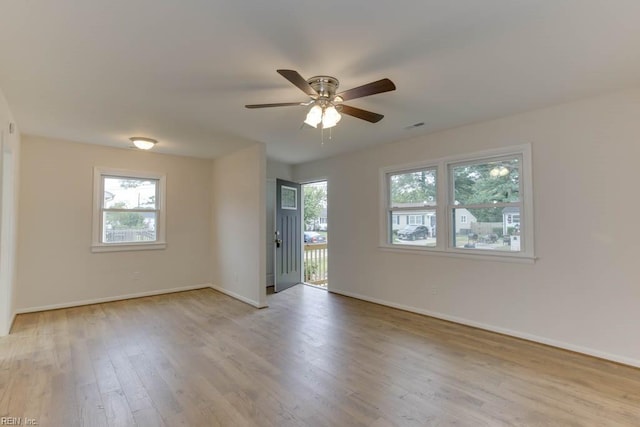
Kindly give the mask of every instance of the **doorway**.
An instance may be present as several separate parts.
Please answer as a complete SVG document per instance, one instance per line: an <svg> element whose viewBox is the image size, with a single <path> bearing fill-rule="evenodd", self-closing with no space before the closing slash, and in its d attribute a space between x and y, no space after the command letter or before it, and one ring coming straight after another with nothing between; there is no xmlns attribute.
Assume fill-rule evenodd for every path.
<svg viewBox="0 0 640 427"><path fill-rule="evenodd" d="M302 184L304 241L303 248L303 283L322 288L326 290L328 285L328 237L329 233L327 209L327 180Z"/></svg>

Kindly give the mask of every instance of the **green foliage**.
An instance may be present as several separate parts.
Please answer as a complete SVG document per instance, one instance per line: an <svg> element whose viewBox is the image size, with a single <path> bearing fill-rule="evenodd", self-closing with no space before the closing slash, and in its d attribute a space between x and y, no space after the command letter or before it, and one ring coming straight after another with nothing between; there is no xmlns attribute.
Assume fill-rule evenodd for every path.
<svg viewBox="0 0 640 427"><path fill-rule="evenodd" d="M121 188L127 189L132 188L138 188L136 187L143 185L148 184L151 182L138 179L130 179L120 178L119 180Z"/></svg>
<svg viewBox="0 0 640 427"><path fill-rule="evenodd" d="M312 280L313 277L317 274L319 267L318 263L315 261L305 261L304 266L304 274L305 280Z"/></svg>
<svg viewBox="0 0 640 427"><path fill-rule="evenodd" d="M142 229L146 227L143 214L139 212L108 212L106 219L106 223L110 228L115 230L130 229ZM113 208L124 208L126 203L120 202L113 205Z"/></svg>
<svg viewBox="0 0 640 427"><path fill-rule="evenodd" d="M455 201L461 205L486 204L505 202L518 202L520 197L519 190L519 165L517 159L512 160L457 166L453 170L455 182ZM479 222L502 222L502 208L467 208ZM503 176L492 176L491 171L500 166L509 172Z"/></svg>
<svg viewBox="0 0 640 427"><path fill-rule="evenodd" d="M418 171L400 174L391 176L391 199L392 203L422 203L435 201L436 197L436 186L435 171L427 170Z"/></svg>
<svg viewBox="0 0 640 427"><path fill-rule="evenodd" d="M304 192L304 224L313 224L314 220L320 217L322 210L326 205L326 201L327 195L325 186L305 185L307 186L303 186Z"/></svg>
<svg viewBox="0 0 640 427"><path fill-rule="evenodd" d="M155 207L155 195L152 195L144 201L143 201L139 204L144 207Z"/></svg>

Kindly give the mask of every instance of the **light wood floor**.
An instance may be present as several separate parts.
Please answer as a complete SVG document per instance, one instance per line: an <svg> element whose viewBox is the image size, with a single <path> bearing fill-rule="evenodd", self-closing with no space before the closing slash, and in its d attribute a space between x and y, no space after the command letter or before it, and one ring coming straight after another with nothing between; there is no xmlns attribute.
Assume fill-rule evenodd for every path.
<svg viewBox="0 0 640 427"><path fill-rule="evenodd" d="M40 426L113 425L172 426L405 426L457 425L578 426L640 425L640 370L332 294L316 288L301 285L269 297L270 308L259 311L210 289L17 316L12 335L0 339L0 417L34 417Z"/></svg>

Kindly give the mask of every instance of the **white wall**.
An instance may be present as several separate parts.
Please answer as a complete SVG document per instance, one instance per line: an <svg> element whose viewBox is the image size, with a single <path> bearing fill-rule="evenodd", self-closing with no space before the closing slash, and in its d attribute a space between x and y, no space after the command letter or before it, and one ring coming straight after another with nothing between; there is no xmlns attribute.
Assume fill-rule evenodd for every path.
<svg viewBox="0 0 640 427"><path fill-rule="evenodd" d="M250 147L213 160L211 197L212 201L212 245L213 287L257 307L266 307L266 289L265 285L266 269L266 217L265 213L266 171L266 157L264 144L257 144Z"/></svg>
<svg viewBox="0 0 640 427"><path fill-rule="evenodd" d="M309 164L294 167L294 179L303 180L317 176L328 176L331 189L328 206L331 220L330 290L564 347L640 367L640 271L638 261L637 229L630 228L624 216L640 211L638 164L640 157L640 89L557 106L501 119L458 128ZM533 265L387 252L379 249L379 201L378 174L381 167L525 143L532 143L535 206L536 254L539 258Z"/></svg>
<svg viewBox="0 0 640 427"><path fill-rule="evenodd" d="M271 159L267 159L267 170L266 175L268 180L273 180L277 179L292 180L292 165L275 160Z"/></svg>
<svg viewBox="0 0 640 427"><path fill-rule="evenodd" d="M274 268L275 270L274 256L275 252L274 245L276 196L276 179L292 180L292 166L272 159L267 159L266 215L266 286L274 286Z"/></svg>
<svg viewBox="0 0 640 427"><path fill-rule="evenodd" d="M210 250L211 210L210 197L211 161L128 149L120 149L27 136L23 136L20 178L20 221L18 235L18 274L17 305L18 311L28 311L39 308L73 305L82 302L113 299L133 295L158 293L169 290L209 285L210 281ZM94 253L90 251L92 227L93 166L166 173L166 226L167 248L163 250Z"/></svg>
<svg viewBox="0 0 640 427"><path fill-rule="evenodd" d="M0 336L8 334L13 321L16 304L16 295L15 291L16 283L16 237L18 194L18 179L20 144L20 135L4 95L0 92Z"/></svg>

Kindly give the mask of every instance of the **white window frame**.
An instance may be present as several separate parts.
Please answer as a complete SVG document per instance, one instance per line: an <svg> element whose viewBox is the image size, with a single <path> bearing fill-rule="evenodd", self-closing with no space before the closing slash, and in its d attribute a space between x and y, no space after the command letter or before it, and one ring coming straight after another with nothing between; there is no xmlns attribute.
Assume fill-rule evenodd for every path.
<svg viewBox="0 0 640 427"><path fill-rule="evenodd" d="M467 215L461 214L460 217L460 223L462 224L466 224L467 222Z"/></svg>
<svg viewBox="0 0 640 427"><path fill-rule="evenodd" d="M461 155L446 157L428 161L383 167L379 171L380 218L379 231L379 249L387 251L405 253L447 256L498 261L531 263L535 262L534 245L533 185L531 144L522 144ZM483 249L459 248L453 247L453 220L450 216L452 206L450 202L454 184L451 170L453 166L463 163L477 163L515 155L521 157L520 183L520 207L521 251L517 252L494 251ZM389 176L428 168L437 169L436 227L439 231L435 246L430 247L409 245L393 244L390 229L390 191Z"/></svg>
<svg viewBox="0 0 640 427"><path fill-rule="evenodd" d="M425 225L425 211L436 211L436 218L438 214L438 207L439 197L437 193L435 203L422 206L408 207L392 207L389 201L390 179L391 175L401 174L421 171L426 170L434 170L436 177L436 191L439 193L438 181L440 180L438 164L428 163L418 163L399 169L392 168L386 169L381 169L381 176L382 182L381 187L384 194L382 198L384 211L384 223L383 232L385 237L381 245L389 248L406 247L414 247L400 243L391 244L393 230L392 216L399 215L404 215L406 218L404 226L415 225ZM411 217L422 216L422 223L411 223ZM420 215L415 213L420 211ZM402 225L399 220L398 225ZM426 227L430 230L430 225ZM397 213L393 214L394 210Z"/></svg>
<svg viewBox="0 0 640 427"><path fill-rule="evenodd" d="M141 250L157 250L166 248L166 223L165 219L166 207L166 175L154 172L150 172L136 171L103 167L94 167L93 188L93 204L92 237L91 252L98 252L128 251ZM110 177L140 179L153 180L157 181L157 197L156 204L157 218L155 226L156 228L156 241L150 242L143 242L105 243L101 241L103 222L104 177Z"/></svg>

